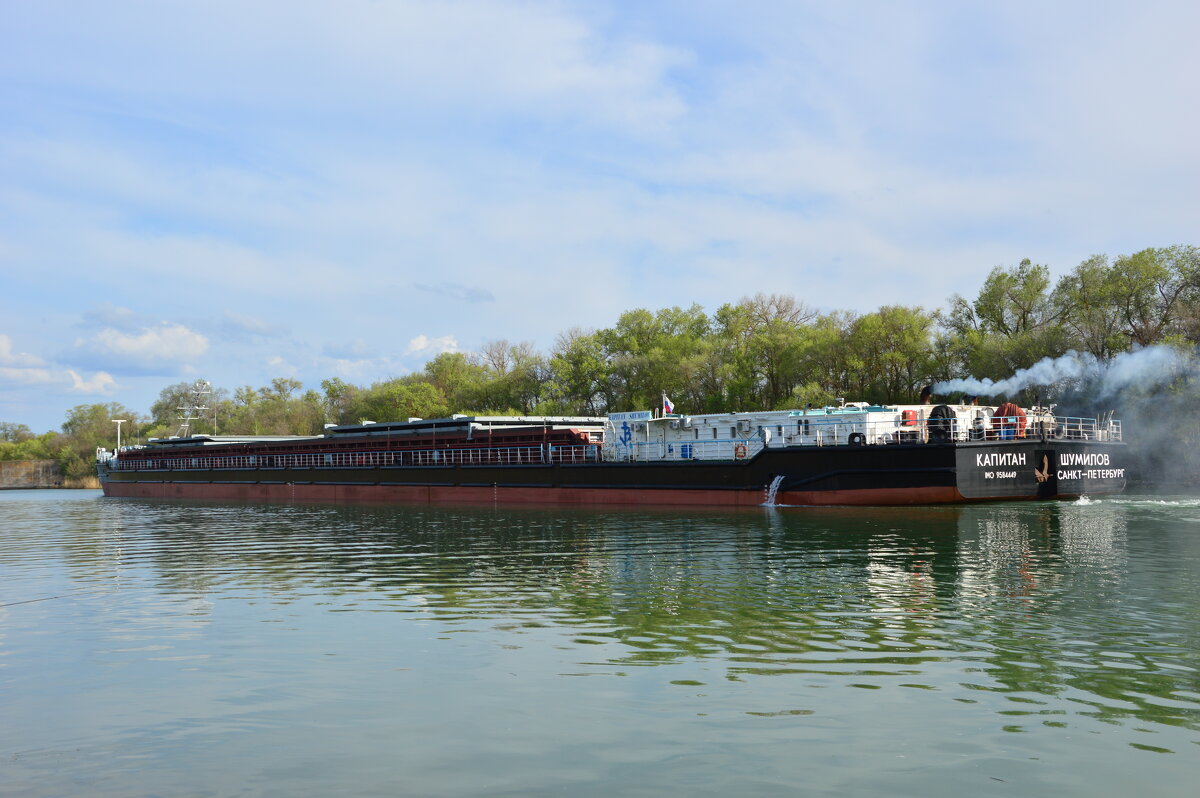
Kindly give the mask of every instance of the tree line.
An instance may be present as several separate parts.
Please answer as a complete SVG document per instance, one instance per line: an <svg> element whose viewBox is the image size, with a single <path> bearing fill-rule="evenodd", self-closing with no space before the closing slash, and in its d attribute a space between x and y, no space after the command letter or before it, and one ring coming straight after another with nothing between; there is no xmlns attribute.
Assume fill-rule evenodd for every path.
<svg viewBox="0 0 1200 798"><path fill-rule="evenodd" d="M193 433L256 434L317 434L325 424L442 417L452 414L602 415L606 412L657 407L664 392L681 412L694 413L818 406L842 397L881 403L913 402L921 386L960 377L1000 380L1047 357L1057 357L1071 350L1090 353L1102 362L1129 350L1162 343L1192 350L1200 341L1200 247L1180 245L1117 256L1094 255L1054 282L1047 266L1029 261L993 268L974 299L953 295L943 309L889 304L869 313L819 312L791 295L757 294L707 312L699 306L628 310L608 329L567 329L546 353L527 343L495 340L473 353L442 353L413 373L361 386L331 377L308 391L297 379L277 378L265 387L214 388L202 398L209 409L190 425ZM95 445L113 441L112 417L130 419L126 434L144 438L174 435L179 428L179 408L191 403L192 383L168 385L145 417L117 404L80 405L70 411L61 431L35 435L24 425L0 423L0 459L58 458L67 474L89 467ZM1029 404L1033 396L1013 397Z"/></svg>

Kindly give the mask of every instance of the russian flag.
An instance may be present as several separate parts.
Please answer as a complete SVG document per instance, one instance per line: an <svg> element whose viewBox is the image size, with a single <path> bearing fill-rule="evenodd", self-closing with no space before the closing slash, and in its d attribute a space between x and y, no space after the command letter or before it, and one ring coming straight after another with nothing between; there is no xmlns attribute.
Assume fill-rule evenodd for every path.
<svg viewBox="0 0 1200 798"><path fill-rule="evenodd" d="M662 399L663 401L663 415L672 414L674 411L674 406L664 392Z"/></svg>

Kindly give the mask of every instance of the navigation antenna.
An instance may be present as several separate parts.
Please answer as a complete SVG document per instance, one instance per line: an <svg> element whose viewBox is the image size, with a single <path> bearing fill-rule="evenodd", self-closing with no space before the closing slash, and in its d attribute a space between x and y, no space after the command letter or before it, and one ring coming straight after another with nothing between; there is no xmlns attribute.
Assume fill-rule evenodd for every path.
<svg viewBox="0 0 1200 798"><path fill-rule="evenodd" d="M207 381L198 379L190 386L189 393L184 405L177 408L181 413L179 419L181 423L175 437L185 438L190 437L190 421L203 419L203 415L196 415L210 409L205 403L205 397L211 394L211 384Z"/></svg>

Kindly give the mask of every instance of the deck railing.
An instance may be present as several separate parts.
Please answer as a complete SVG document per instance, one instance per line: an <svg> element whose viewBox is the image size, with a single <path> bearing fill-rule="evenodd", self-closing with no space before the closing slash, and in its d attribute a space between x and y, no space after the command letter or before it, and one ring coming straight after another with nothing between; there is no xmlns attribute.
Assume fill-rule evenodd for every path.
<svg viewBox="0 0 1200 798"><path fill-rule="evenodd" d="M1094 418L1036 416L997 416L971 424L962 424L959 419L923 419L913 426L897 426L889 423L883 434L867 435L873 443L928 441L934 440L967 441L1013 440L1026 438L1107 441L1123 441L1121 421L1101 421ZM894 428L899 434L890 438L887 432Z"/></svg>
<svg viewBox="0 0 1200 798"><path fill-rule="evenodd" d="M566 464L598 461L598 445L532 445L526 446L475 448L419 449L414 450L255 455L175 456L117 458L109 464L120 471L179 469L337 468L478 465Z"/></svg>
<svg viewBox="0 0 1200 798"><path fill-rule="evenodd" d="M1039 415L1022 416L995 416L966 423L956 417L943 419L933 418L915 419L908 423L901 421L853 421L842 419L809 419L805 425L772 437L766 445L771 448L799 445L818 446L853 444L876 445L911 443L1015 440L1024 438L1108 441L1122 441L1123 437L1121 422L1116 420L1102 421L1092 418Z"/></svg>
<svg viewBox="0 0 1200 798"><path fill-rule="evenodd" d="M606 447L605 458L617 461L735 460L752 458L763 449L857 445L919 444L944 442L1001 441L1031 439L1122 441L1122 430L1120 421L1099 421L1093 418L1054 417L1041 415L981 418L977 424L965 424L958 418L937 419L887 420L870 421L842 416L803 416L790 419L791 423L764 426L765 435L761 433L742 438L706 439L699 438L640 441Z"/></svg>
<svg viewBox="0 0 1200 798"><path fill-rule="evenodd" d="M613 447L606 451L606 456L617 461L632 461L637 462L671 460L739 460L752 458L765 448L762 438L734 438L701 440L633 442L623 447Z"/></svg>
<svg viewBox="0 0 1200 798"><path fill-rule="evenodd" d="M628 445L605 447L605 460L647 462L670 460L743 460L752 458L765 448L775 449L803 446L876 445L911 443L1017 440L1024 438L1105 441L1122 441L1123 435L1120 421L1099 421L1093 418L1035 416L1029 417L993 417L987 426L964 425L957 419L920 419L909 425L893 421L879 423L836 419L807 418L805 425L776 435L726 439L632 442ZM299 454L183 455L164 454L153 457L115 457L108 461L109 468L120 471L215 469L303 469L447 466L578 464L599 462L601 455L600 445L559 445L547 444L505 447L450 448L349 452L324 452Z"/></svg>

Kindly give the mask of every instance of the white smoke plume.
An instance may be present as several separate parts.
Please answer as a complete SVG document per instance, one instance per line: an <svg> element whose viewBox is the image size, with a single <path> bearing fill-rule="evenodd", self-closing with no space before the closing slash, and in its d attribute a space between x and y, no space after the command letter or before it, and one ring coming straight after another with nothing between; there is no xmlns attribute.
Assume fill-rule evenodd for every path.
<svg viewBox="0 0 1200 798"><path fill-rule="evenodd" d="M1145 388L1168 382L1196 368L1188 354L1168 346L1152 346L1118 355L1106 363L1089 354L1072 351L1056 358L1047 358L1002 380L968 378L939 382L933 386L934 393L944 394L961 392L980 396L1005 397L1031 387L1074 385L1086 379L1095 399L1111 397L1126 389L1137 387Z"/></svg>
<svg viewBox="0 0 1200 798"><path fill-rule="evenodd" d="M1200 485L1200 350L1188 351L1160 345L1123 353L1105 363L1086 353L1070 352L1058 358L1047 358L1002 380L968 379L944 381L932 386L935 393L948 394L957 392L1010 400L1020 391L1034 387L1049 401L1059 402L1059 414L1089 417L1110 410L1123 424L1124 439L1129 445L1128 460L1131 485L1160 489L1173 487L1193 490Z"/></svg>

